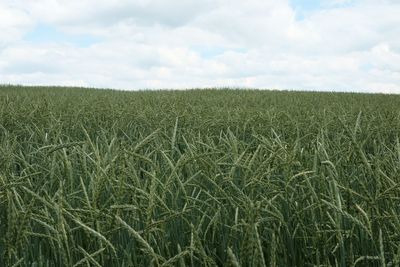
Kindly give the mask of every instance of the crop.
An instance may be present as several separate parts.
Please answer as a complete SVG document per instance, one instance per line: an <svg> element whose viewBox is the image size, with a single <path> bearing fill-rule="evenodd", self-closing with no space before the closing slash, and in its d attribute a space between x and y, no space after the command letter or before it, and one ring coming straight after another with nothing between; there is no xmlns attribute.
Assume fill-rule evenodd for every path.
<svg viewBox="0 0 400 267"><path fill-rule="evenodd" d="M400 96L374 94L260 91L254 90L210 90L124 92L76 88L58 88L2 86L0 90L0 266L400 266Z"/></svg>

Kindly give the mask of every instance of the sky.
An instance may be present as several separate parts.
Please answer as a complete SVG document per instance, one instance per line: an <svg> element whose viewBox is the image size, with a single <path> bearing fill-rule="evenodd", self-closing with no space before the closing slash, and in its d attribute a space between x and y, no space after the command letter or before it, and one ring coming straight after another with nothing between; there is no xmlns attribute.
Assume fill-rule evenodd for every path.
<svg viewBox="0 0 400 267"><path fill-rule="evenodd" d="M246 88L393 93L400 93L400 0L167 0L0 0L0 84L53 85L80 86L131 90L142 89L175 89L217 87L235 87Z"/></svg>

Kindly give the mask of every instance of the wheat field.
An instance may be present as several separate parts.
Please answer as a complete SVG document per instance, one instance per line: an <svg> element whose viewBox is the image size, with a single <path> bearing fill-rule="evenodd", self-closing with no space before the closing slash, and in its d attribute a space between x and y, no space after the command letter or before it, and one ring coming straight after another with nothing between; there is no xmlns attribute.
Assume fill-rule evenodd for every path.
<svg viewBox="0 0 400 267"><path fill-rule="evenodd" d="M61 88L2 86L0 90L0 266L389 266L400 266L400 95L212 89L180 91L152 91L130 92L76 88Z"/></svg>

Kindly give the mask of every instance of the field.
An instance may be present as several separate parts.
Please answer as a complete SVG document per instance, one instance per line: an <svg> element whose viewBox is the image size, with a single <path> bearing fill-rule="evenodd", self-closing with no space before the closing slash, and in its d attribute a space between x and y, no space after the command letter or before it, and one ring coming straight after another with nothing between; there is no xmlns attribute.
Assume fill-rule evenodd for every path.
<svg viewBox="0 0 400 267"><path fill-rule="evenodd" d="M28 88L3 85L0 89L0 266L389 266L400 266L400 96L344 93L290 92L246 90L210 90L125 92L76 88Z"/></svg>

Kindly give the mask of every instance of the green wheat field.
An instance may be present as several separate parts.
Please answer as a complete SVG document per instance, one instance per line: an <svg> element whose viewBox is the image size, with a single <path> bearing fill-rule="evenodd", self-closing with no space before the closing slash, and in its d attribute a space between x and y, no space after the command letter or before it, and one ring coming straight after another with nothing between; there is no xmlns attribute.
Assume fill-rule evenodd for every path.
<svg viewBox="0 0 400 267"><path fill-rule="evenodd" d="M131 92L77 88L0 86L0 266L294 266L400 266L400 95L215 89L178 91L149 91Z"/></svg>

